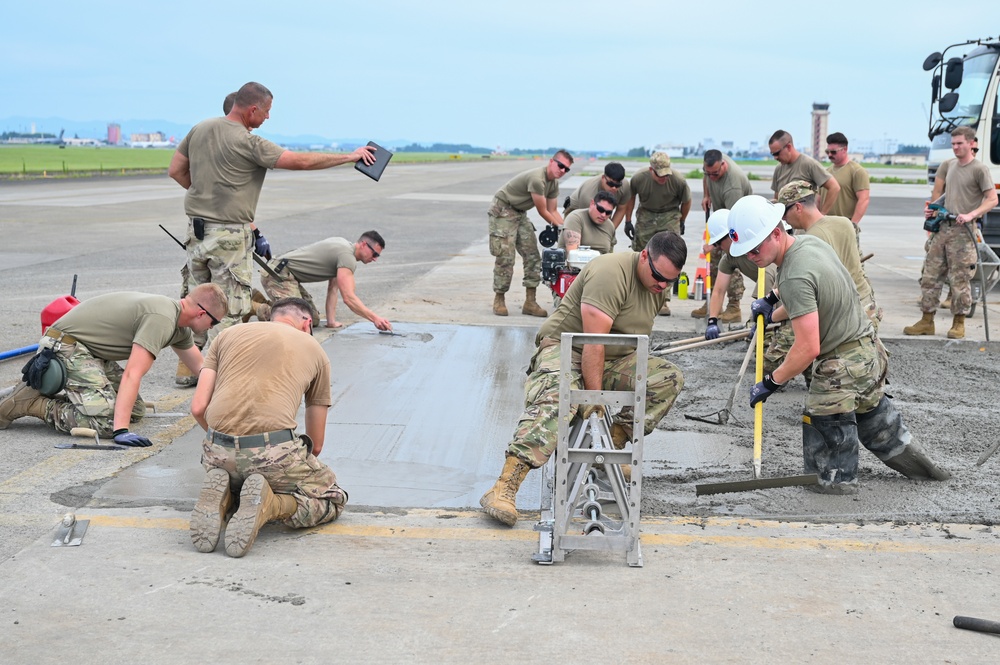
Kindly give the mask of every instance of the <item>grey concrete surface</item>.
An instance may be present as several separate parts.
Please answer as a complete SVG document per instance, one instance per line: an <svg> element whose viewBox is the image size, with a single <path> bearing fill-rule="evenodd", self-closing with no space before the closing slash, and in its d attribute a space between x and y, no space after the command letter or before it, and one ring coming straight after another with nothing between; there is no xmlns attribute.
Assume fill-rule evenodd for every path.
<svg viewBox="0 0 1000 665"><path fill-rule="evenodd" d="M493 317L484 211L495 189L532 162L397 166L376 185L345 169L304 174L272 173L265 184L257 221L279 253L327 235L355 236L372 227L388 239L383 259L358 271L358 294L408 336L383 338L340 306L337 316L354 325L338 333L319 331L334 363L334 387L340 397L327 423L344 445L329 444L324 453L352 494L351 506L339 522L301 533L270 525L244 560L194 553L185 529L197 491L199 433L188 416L149 417L139 429L155 441L153 449L116 453L53 450L60 437L36 423L20 419L0 435L0 643L9 662L398 662L578 661L651 662L895 661L977 663L995 661L995 637L952 629L954 614L1000 618L990 577L999 549L992 524L807 522L647 514L643 521L644 569L629 569L620 555L573 553L564 564L542 568L529 561L538 544L530 511L515 529L500 528L470 510L501 466L499 456L518 413L520 375L537 319L520 315L515 287L510 318ZM0 338L5 349L37 343L39 310L79 275L79 297L132 288L175 296L183 255L155 224L182 233L181 191L166 178L1 184L0 225L8 241L1 253ZM926 186L876 186L861 245L877 255L866 266L887 313L882 335L891 338L920 315L916 306L923 239L919 217ZM692 429L653 433L648 451L665 466L710 462L678 444L695 440L725 456L728 436ZM173 388L173 354L165 353L143 383L143 395L165 413L183 413L192 392ZM51 548L51 530L68 509L92 523L82 547ZM674 300L674 316L657 318L657 334L694 334L693 302ZM478 366L481 372L442 396L448 369L463 377ZM23 361L0 362L0 386L13 382ZM985 337L980 314L969 324L969 350ZM695 248L703 228L693 212L685 238ZM529 511L537 490L526 487L518 500ZM948 344L940 334L925 347L942 350ZM260 637L252 646L245 632L250 625Z"/></svg>

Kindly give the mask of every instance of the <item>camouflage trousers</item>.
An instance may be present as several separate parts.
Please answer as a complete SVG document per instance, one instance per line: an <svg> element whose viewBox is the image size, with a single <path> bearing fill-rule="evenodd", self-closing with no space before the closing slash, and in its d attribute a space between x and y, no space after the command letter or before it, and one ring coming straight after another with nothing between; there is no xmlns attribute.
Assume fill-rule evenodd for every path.
<svg viewBox="0 0 1000 665"><path fill-rule="evenodd" d="M95 429L101 437L110 438L114 429L114 412L117 394L123 375L123 369L117 362L96 358L81 341L71 345L62 345L56 353L66 363L67 379L65 389L55 396L47 413L46 421L58 431L68 433L74 426ZM138 422L146 413L143 398L138 394L131 413L131 422ZM44 337L39 346L45 348L53 342L52 338Z"/></svg>
<svg viewBox="0 0 1000 665"><path fill-rule="evenodd" d="M274 493L293 495L297 504L297 511L281 523L293 528L307 528L330 522L338 518L343 511L348 499L347 493L338 486L334 472L310 452L297 435L292 441L260 447L243 449L226 447L214 443L207 439L203 443L202 464L206 471L216 468L224 469L229 474L231 491L238 496L244 480L252 474L262 474Z"/></svg>
<svg viewBox="0 0 1000 665"><path fill-rule="evenodd" d="M541 280L541 256L534 226L528 218L527 213L494 204L488 213L489 225L489 244L490 254L495 257L495 263L493 277L493 289L495 293L505 293L510 290L515 260L515 252L522 257L523 267L523 286L527 288L536 288Z"/></svg>
<svg viewBox="0 0 1000 665"><path fill-rule="evenodd" d="M888 358L884 347L876 336L845 344L813 363L813 377L806 400L804 412L808 415L823 416L850 413L866 413L877 407L883 396L888 364Z"/></svg>
<svg viewBox="0 0 1000 665"><path fill-rule="evenodd" d="M229 313L222 321L207 332L195 335L195 343L200 348L206 348L210 339L214 339L221 331L240 322L242 317L251 311L252 258L250 254L254 246L252 230L245 224L222 224L210 222L205 223L204 237L201 241L194 236L193 225L189 220L187 246L187 292L203 283L214 283L220 286L226 294L229 304Z"/></svg>
<svg viewBox="0 0 1000 665"><path fill-rule="evenodd" d="M632 242L632 249L638 252L645 248L652 236L661 231L671 231L680 234L680 209L665 212L655 213L640 207L636 212L636 217L634 238Z"/></svg>
<svg viewBox="0 0 1000 665"><path fill-rule="evenodd" d="M971 286L970 281L976 271L978 254L976 246L966 226L951 222L942 222L939 231L932 234L927 244L927 250L920 279L921 293L920 307L923 312L935 312L939 306L942 287L948 282L951 290L951 311L953 315L969 315L972 303Z"/></svg>
<svg viewBox="0 0 1000 665"><path fill-rule="evenodd" d="M520 418L512 441L508 447L507 456L516 456L536 468L543 465L555 450L558 431L560 362L560 345L539 347L532 359L525 387L525 409ZM648 363L644 433L649 434L669 410L683 387L684 380L680 369L662 358L650 357ZM625 356L605 361L602 390L633 390L636 359L634 352ZM611 419L622 426L631 439L633 414L632 407L625 407ZM580 353L574 352L572 389L584 389L580 370ZM571 412L574 416L578 408L574 405Z"/></svg>
<svg viewBox="0 0 1000 665"><path fill-rule="evenodd" d="M264 270L260 271L262 288L270 301L274 301L281 298L292 297L302 298L309 304L313 319L313 327L319 327L321 316L311 295L297 279L292 275L286 265L279 271L277 267L280 259L274 259L267 264L278 274L281 279L276 279Z"/></svg>
<svg viewBox="0 0 1000 665"><path fill-rule="evenodd" d="M770 332L771 337L764 353L764 369L765 373L772 371L783 363L788 352L794 342L794 334L790 321L785 321L780 323L779 327ZM807 368L803 373L804 377L811 381L811 368Z"/></svg>
<svg viewBox="0 0 1000 665"><path fill-rule="evenodd" d="M731 275L726 294L731 303L739 303L745 292L745 285L742 273L736 268ZM718 267L725 252L720 248L713 247L710 258L711 262L710 273L712 286L715 287L718 277Z"/></svg>

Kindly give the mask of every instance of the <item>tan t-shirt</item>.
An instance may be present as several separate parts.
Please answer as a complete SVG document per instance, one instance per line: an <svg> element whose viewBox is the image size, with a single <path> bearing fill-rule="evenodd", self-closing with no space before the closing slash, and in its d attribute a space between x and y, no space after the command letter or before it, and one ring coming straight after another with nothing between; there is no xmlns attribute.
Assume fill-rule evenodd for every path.
<svg viewBox="0 0 1000 665"><path fill-rule="evenodd" d="M848 219L844 217L827 215L823 217L814 224L805 234L819 238L832 247L843 265L848 270L860 298L867 299L872 293L872 288L861 263L856 233L854 224Z"/></svg>
<svg viewBox="0 0 1000 665"><path fill-rule="evenodd" d="M653 321L665 300L667 291L655 295L642 284L637 273L640 253L632 252L619 252L600 256L589 262L573 282L556 311L544 322L536 336L536 347L546 337L558 342L563 332L584 332L580 304L586 303L599 309L614 320L609 334L637 334L648 335L652 332ZM605 358L617 358L632 352L628 347L606 346ZM579 350L583 345L573 345Z"/></svg>
<svg viewBox="0 0 1000 665"><path fill-rule="evenodd" d="M329 359L319 343L310 335L281 322L254 322L231 327L221 332L213 342L204 361L204 367L217 373L215 386L206 413L206 420L212 429L235 436L243 436L297 427L296 415L304 395L306 406L331 406L330 367Z"/></svg>
<svg viewBox="0 0 1000 665"><path fill-rule="evenodd" d="M260 192L267 170L272 168L285 149L248 131L243 125L218 116L204 121L192 128L179 145L176 151L190 160L191 185L185 197L185 212L190 217L199 217L219 223L248 224L253 222Z"/></svg>
<svg viewBox="0 0 1000 665"><path fill-rule="evenodd" d="M564 209L564 216L572 211L587 208L600 189L601 180L603 176L599 175L588 179L576 189L570 197L570 205ZM631 196L631 190L629 180L625 178L616 193L609 191L615 196L616 202L616 207L627 203Z"/></svg>
<svg viewBox="0 0 1000 665"><path fill-rule="evenodd" d="M717 181L704 177L707 182L709 196L712 202L712 210L729 209L741 198L753 194L752 186L744 171L730 158L724 155L723 160L729 165L726 174Z"/></svg>
<svg viewBox="0 0 1000 665"><path fill-rule="evenodd" d="M791 164L778 164L775 168L772 179L771 187L776 196L783 186L794 180L804 180L811 183L817 190L825 184L832 176L819 162L806 154L800 153L799 157Z"/></svg>
<svg viewBox="0 0 1000 665"><path fill-rule="evenodd" d="M970 213L982 204L984 194L995 186L988 168L980 160L974 159L965 165L960 164L956 158L948 166L945 178L945 208L954 215Z"/></svg>
<svg viewBox="0 0 1000 665"><path fill-rule="evenodd" d="M831 165L828 169L840 185L840 193L829 214L853 219L858 200L857 192L870 190L870 178L868 173L861 165L854 161L849 161L841 167Z"/></svg>
<svg viewBox="0 0 1000 665"><path fill-rule="evenodd" d="M873 335L874 329L861 304L851 277L829 245L817 237L803 235L795 237L795 242L787 250L777 276L777 283L783 305L792 319L817 311L819 320L820 355L828 353L844 343Z"/></svg>
<svg viewBox="0 0 1000 665"><path fill-rule="evenodd" d="M691 201L691 193L687 181L682 175L675 171L668 177L664 185L660 185L653 180L651 173L648 168L638 172L631 178L630 183L633 194L639 199L639 209L654 213L661 213L679 210L683 202Z"/></svg>
<svg viewBox="0 0 1000 665"><path fill-rule="evenodd" d="M114 292L87 299L72 309L55 322L52 327L81 341L95 357L105 360L125 360L129 358L133 344L138 345L156 357L161 349L168 347L183 350L193 347L193 332L188 328L178 328L177 324L181 310L180 302L164 296L135 292Z"/></svg>
<svg viewBox="0 0 1000 665"><path fill-rule="evenodd" d="M289 252L275 259L272 265L287 259L286 267L300 284L327 281L335 277L340 268L345 268L354 273L358 264L354 254L354 243L343 238L331 237Z"/></svg>
<svg viewBox="0 0 1000 665"><path fill-rule="evenodd" d="M524 213L535 206L531 194L537 194L548 200L558 198L559 187L558 180L546 180L546 167L542 167L519 174L506 183L495 195L495 199L501 204Z"/></svg>
<svg viewBox="0 0 1000 665"><path fill-rule="evenodd" d="M737 268L744 275L756 282L758 277L758 266L751 261L747 256L733 257L726 252L724 252L718 267L719 272L731 276ZM776 275L776 269L773 264L765 267L764 292L766 295L773 287Z"/></svg>
<svg viewBox="0 0 1000 665"><path fill-rule="evenodd" d="M612 221L608 217L602 224L597 224L590 218L589 207L574 211L565 217L563 229L559 236L559 246L565 249L566 231L578 231L581 235L580 245L589 247L603 254L612 252L616 241L616 230Z"/></svg>

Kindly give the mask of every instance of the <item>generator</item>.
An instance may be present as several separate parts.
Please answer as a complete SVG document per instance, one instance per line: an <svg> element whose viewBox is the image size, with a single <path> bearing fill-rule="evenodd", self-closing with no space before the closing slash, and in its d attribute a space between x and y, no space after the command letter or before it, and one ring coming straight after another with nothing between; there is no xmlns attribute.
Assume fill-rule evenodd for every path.
<svg viewBox="0 0 1000 665"><path fill-rule="evenodd" d="M561 299L584 266L600 254L597 250L593 250L586 246L582 246L567 253L563 248L554 247L544 249L542 255L542 281L552 290L554 298Z"/></svg>

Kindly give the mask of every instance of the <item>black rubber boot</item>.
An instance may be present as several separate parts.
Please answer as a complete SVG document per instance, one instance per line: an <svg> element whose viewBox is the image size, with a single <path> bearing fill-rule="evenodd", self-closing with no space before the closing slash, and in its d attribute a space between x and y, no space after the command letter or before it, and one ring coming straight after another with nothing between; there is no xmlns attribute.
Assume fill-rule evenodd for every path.
<svg viewBox="0 0 1000 665"><path fill-rule="evenodd" d="M818 485L806 486L812 491L830 494L854 494L857 490L857 476L859 445L857 424L853 413L825 416L803 415L803 456L805 473L817 473L821 479Z"/></svg>
<svg viewBox="0 0 1000 665"><path fill-rule="evenodd" d="M884 464L911 479L920 480L947 480L951 478L951 474L928 458L924 450L917 444L911 441L911 436L900 415L888 397L883 397L875 409L863 414L856 414L859 441L877 456Z"/></svg>

